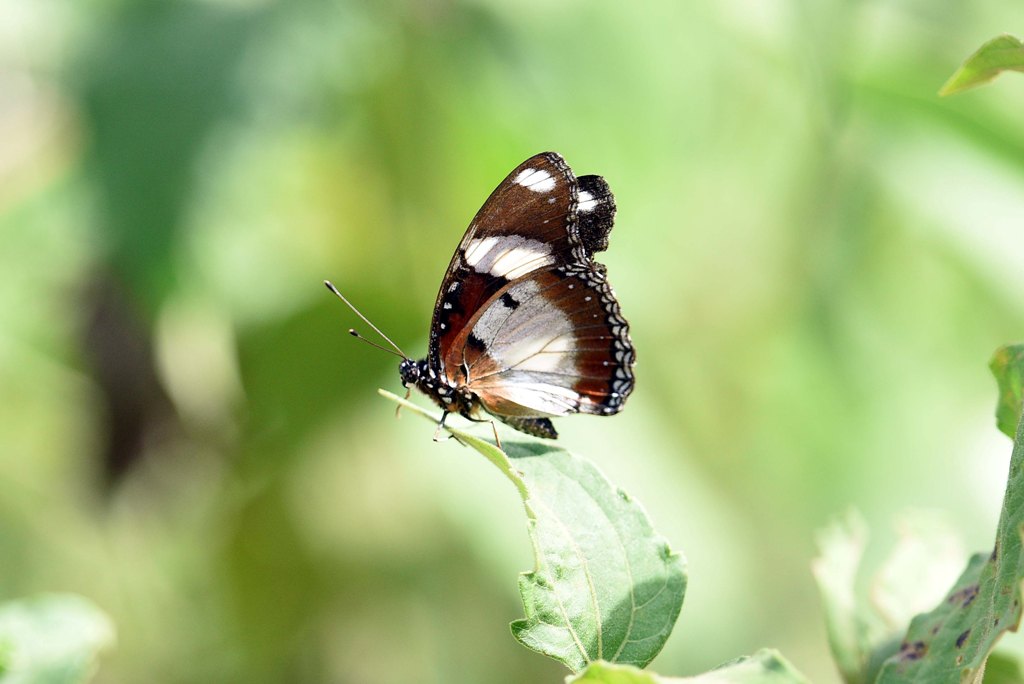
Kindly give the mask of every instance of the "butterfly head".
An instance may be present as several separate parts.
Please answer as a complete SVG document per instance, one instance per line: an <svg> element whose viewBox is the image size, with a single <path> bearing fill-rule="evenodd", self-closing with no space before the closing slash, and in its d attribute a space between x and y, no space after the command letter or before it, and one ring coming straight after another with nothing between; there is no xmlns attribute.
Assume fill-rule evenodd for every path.
<svg viewBox="0 0 1024 684"><path fill-rule="evenodd" d="M474 394L466 387L458 387L444 380L438 373L431 369L428 359L424 358L418 361L407 358L399 364L399 373L404 387L409 388L414 386L428 396L440 407L447 412L457 412L467 417L475 408L477 400Z"/></svg>
<svg viewBox="0 0 1024 684"><path fill-rule="evenodd" d="M421 377L421 372L420 363L408 358L404 358L399 365L399 371L402 383L404 387L409 388L416 385L419 381Z"/></svg>

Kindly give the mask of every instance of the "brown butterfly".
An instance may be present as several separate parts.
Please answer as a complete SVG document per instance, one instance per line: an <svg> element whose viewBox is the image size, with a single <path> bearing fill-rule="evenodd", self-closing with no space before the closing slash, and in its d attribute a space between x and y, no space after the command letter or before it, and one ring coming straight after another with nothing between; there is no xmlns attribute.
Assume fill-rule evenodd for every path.
<svg viewBox="0 0 1024 684"><path fill-rule="evenodd" d="M403 359L398 367L404 387L418 387L443 409L441 424L450 412L478 421L480 407L517 430L540 437L558 437L550 418L575 413L610 415L619 412L634 386L635 350L603 266L592 255L607 248L616 207L605 179L592 175L577 178L560 155L546 151L519 164L494 190L470 224L447 269L434 307L427 358L415 362L391 342ZM331 284L327 286L347 302Z"/></svg>

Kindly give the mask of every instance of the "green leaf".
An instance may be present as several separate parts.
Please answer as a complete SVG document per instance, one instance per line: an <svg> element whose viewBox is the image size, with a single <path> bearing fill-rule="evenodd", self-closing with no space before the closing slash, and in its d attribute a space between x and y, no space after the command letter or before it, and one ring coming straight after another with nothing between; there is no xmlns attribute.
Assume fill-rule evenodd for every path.
<svg viewBox="0 0 1024 684"><path fill-rule="evenodd" d="M1008 345L997 350L990 363L990 368L997 381L999 392L999 396L996 413L998 428L1012 439L1016 432L1022 409L1022 388L1024 388L1024 345Z"/></svg>
<svg viewBox="0 0 1024 684"><path fill-rule="evenodd" d="M807 680L786 660L776 650L762 649L752 656L736 659L700 676L680 678L667 678L626 665L615 665L601 661L593 663L578 676L571 676L566 679L566 684L806 684Z"/></svg>
<svg viewBox="0 0 1024 684"><path fill-rule="evenodd" d="M894 642L885 657L892 654L913 618L917 615L931 609L945 594L961 573L966 555L958 534L947 524L933 513L911 511L902 515L897 523L898 541L871 582L869 593L871 608L886 626L886 642ZM928 573L922 573L921 568L928 568Z"/></svg>
<svg viewBox="0 0 1024 684"><path fill-rule="evenodd" d="M986 42L959 67L939 91L939 96L947 96L989 82L1002 72L1007 70L1024 71L1024 46L1019 39L1009 35L1001 35Z"/></svg>
<svg viewBox="0 0 1024 684"><path fill-rule="evenodd" d="M51 595L0 604L0 684L76 684L88 681L96 670L99 651L114 644L114 626L107 616L86 599L73 595Z"/></svg>
<svg viewBox="0 0 1024 684"><path fill-rule="evenodd" d="M959 575L964 555L957 535L940 519L926 512L910 511L897 521L898 541L870 583L869 601L858 600L855 589L867 537L866 526L859 514L852 510L819 533L819 554L812 567L822 597L830 646L843 679L849 684L874 682L885 660L898 650L900 640L915 615L929 609L944 595L947 588ZM928 567L928 573L921 573L922 567Z"/></svg>
<svg viewBox="0 0 1024 684"><path fill-rule="evenodd" d="M860 684L867 681L866 675L873 652L886 637L886 629L876 615L863 609L855 595L856 579L866 544L867 532L862 518L854 511L849 511L845 517L832 523L820 533L818 538L819 556L812 562L812 570L821 594L830 646L839 671L847 684Z"/></svg>
<svg viewBox="0 0 1024 684"><path fill-rule="evenodd" d="M987 656L1004 632L1017 629L1021 617L1020 587L1024 572L1021 533L1024 517L1024 421L1018 427L1011 460L1007 487L993 552L973 556L960 578L938 607L914 618L897 654L886 660L877 681L881 684L904 682L981 682Z"/></svg>
<svg viewBox="0 0 1024 684"><path fill-rule="evenodd" d="M535 554L535 570L522 574L519 581L526 617L511 624L513 634L524 646L561 661L575 673L597 660L645 666L660 652L672 629L680 611L686 587L685 563L653 529L643 509L622 490L614 488L590 462L561 448L542 442L503 442L504 451L490 443L454 428L445 428L460 441L476 449L513 482L522 497ZM381 389L381 394L436 422L437 418Z"/></svg>

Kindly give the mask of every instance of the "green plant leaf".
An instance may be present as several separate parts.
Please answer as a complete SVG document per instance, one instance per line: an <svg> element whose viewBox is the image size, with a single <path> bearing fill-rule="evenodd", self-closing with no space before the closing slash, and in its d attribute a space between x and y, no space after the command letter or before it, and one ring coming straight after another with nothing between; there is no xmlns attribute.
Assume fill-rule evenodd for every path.
<svg viewBox="0 0 1024 684"><path fill-rule="evenodd" d="M601 661L590 664L580 675L566 678L566 684L806 684L808 680L775 650L763 649L751 656L737 659L704 674L693 677L675 678L664 677L626 665L616 665Z"/></svg>
<svg viewBox="0 0 1024 684"><path fill-rule="evenodd" d="M858 513L851 510L841 519L835 521L818 534L819 556L812 562L812 570L821 594L830 646L838 668L845 682L849 684L860 684L864 682L872 652L884 638L886 630L876 615L862 608L855 595L856 580L866 544L867 533L865 523Z"/></svg>
<svg viewBox="0 0 1024 684"><path fill-rule="evenodd" d="M1018 39L1010 35L1001 35L986 42L959 67L939 91L939 96L947 96L989 82L1002 72L1007 70L1024 71L1024 44Z"/></svg>
<svg viewBox="0 0 1024 684"><path fill-rule="evenodd" d="M74 595L49 595L36 598L16 601L0 605L0 684L77 684L88 681L96 670L99 651L114 644L114 626L105 614L85 599Z"/></svg>
<svg viewBox="0 0 1024 684"><path fill-rule="evenodd" d="M535 554L535 570L521 575L519 584L526 617L511 624L513 634L524 646L559 660L576 673L595 660L645 666L660 652L680 612L686 586L685 563L653 529L643 509L622 490L614 488L592 463L561 448L537 441L503 442L504 451L490 443L456 429L446 428L450 433L485 456L517 487L527 512L528 528ZM436 417L382 389L381 394L436 422Z"/></svg>
<svg viewBox="0 0 1024 684"><path fill-rule="evenodd" d="M900 646L899 652L885 661L877 681L881 684L904 682L981 682L988 654L1005 631L1017 629L1021 616L1020 587L1024 572L1021 532L1024 519L1024 437L1023 421L1018 429L1011 458L1008 481L994 547L991 553L976 554L944 600L932 611L915 617Z"/></svg>
<svg viewBox="0 0 1024 684"><path fill-rule="evenodd" d="M870 582L869 601L858 600L855 589L867 538L867 528L859 514L852 510L819 533L819 554L812 567L822 598L831 649L845 683L856 684L874 682L885 660L898 650L900 640L915 615L931 608L960 573L964 554L956 534L938 518L931 514L913 511L903 515L897 522L898 542ZM922 567L928 567L928 573L921 573Z"/></svg>
<svg viewBox="0 0 1024 684"><path fill-rule="evenodd" d="M922 511L910 511L902 515L897 522L898 541L872 580L869 590L869 597L872 610L886 626L886 642L893 642L886 656L892 654L913 618L917 615L931 609L945 594L961 573L966 553L956 531L935 514ZM921 568L928 568L928 573L922 573Z"/></svg>
<svg viewBox="0 0 1024 684"><path fill-rule="evenodd" d="M1024 345L1008 345L997 350L990 363L990 368L997 381L999 393L996 415L998 428L1012 439L1016 432L1022 409L1022 390L1024 390Z"/></svg>

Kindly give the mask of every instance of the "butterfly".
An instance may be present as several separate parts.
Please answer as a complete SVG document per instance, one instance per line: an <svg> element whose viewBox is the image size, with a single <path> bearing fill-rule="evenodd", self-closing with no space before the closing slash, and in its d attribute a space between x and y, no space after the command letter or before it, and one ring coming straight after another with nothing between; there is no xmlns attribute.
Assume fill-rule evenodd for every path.
<svg viewBox="0 0 1024 684"><path fill-rule="evenodd" d="M546 151L522 162L496 187L471 222L444 275L433 311L427 357L416 362L391 343L403 358L398 368L403 386L419 389L443 409L438 431L452 412L480 422L480 408L519 431L543 438L558 438L551 418L576 413L612 415L620 411L634 387L635 349L603 265L594 260L594 253L606 250L617 206L605 179L594 175L576 177L561 155ZM380 336L390 340L352 307ZM328 282L327 286L347 303L346 299Z"/></svg>

